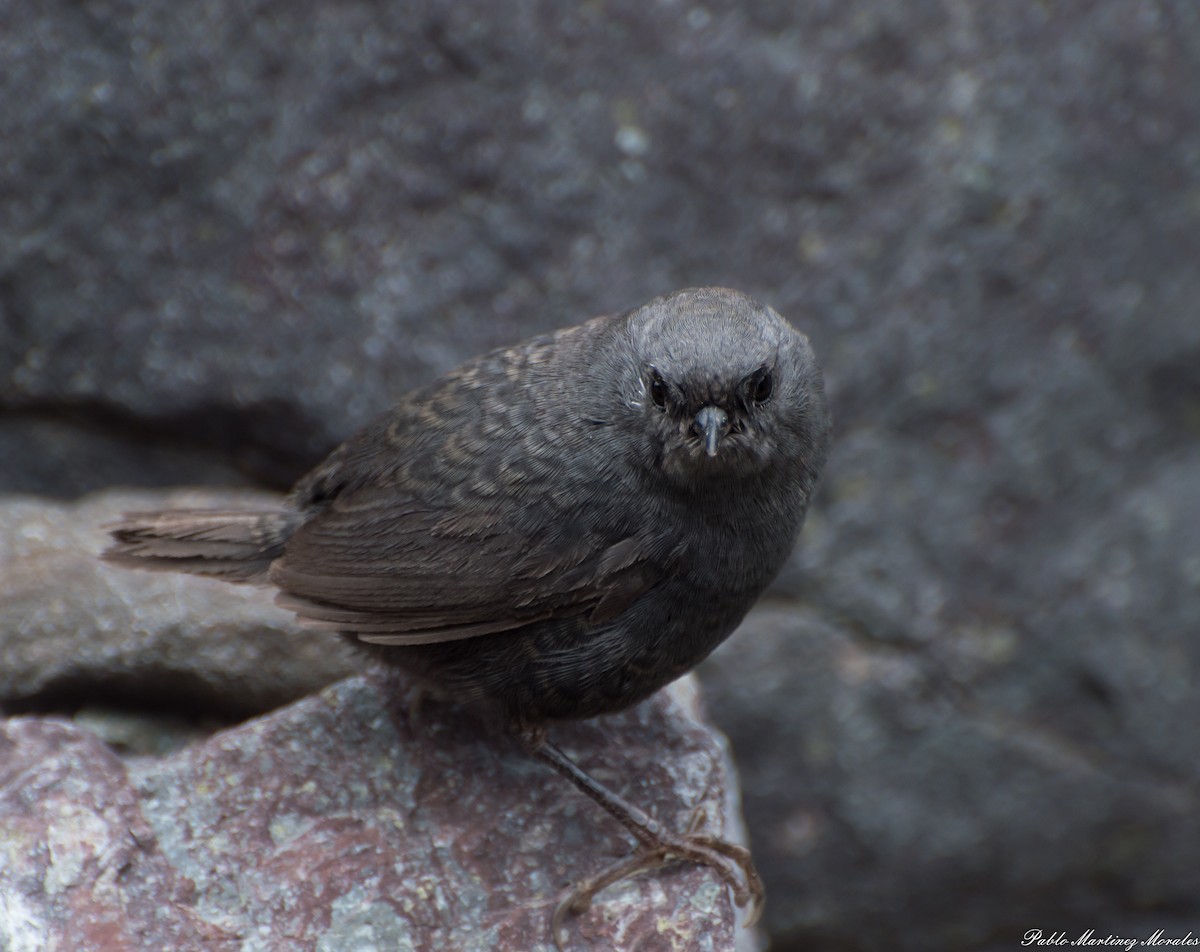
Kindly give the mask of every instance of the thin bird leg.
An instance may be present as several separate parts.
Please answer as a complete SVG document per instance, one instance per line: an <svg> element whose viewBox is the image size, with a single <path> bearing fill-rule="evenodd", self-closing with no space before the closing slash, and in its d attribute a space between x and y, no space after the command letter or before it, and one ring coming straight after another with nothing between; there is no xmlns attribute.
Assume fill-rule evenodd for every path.
<svg viewBox="0 0 1200 952"><path fill-rule="evenodd" d="M585 911L597 893L608 886L643 871L680 861L697 863L712 868L730 887L738 907L750 906L746 926L753 926L761 913L765 895L763 885L747 849L712 836L695 833L699 815L694 814L687 833L677 834L669 831L655 819L600 783L583 770L546 738L544 730L529 730L524 735L525 742L533 754L566 778L625 827L638 843L634 853L577 885L555 910L552 925L556 945L561 949L561 928L567 916Z"/></svg>

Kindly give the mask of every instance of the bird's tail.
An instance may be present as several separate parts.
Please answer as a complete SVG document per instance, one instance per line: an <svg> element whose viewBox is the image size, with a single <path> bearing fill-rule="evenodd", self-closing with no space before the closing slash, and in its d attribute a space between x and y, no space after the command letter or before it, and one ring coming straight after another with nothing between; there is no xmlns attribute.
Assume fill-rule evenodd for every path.
<svg viewBox="0 0 1200 952"><path fill-rule="evenodd" d="M302 514L288 510L257 511L178 509L154 512L128 513L119 521L106 526L115 543L101 555L106 561L127 567L198 574L238 583L265 583L270 563L281 554L288 539L303 520Z"/></svg>

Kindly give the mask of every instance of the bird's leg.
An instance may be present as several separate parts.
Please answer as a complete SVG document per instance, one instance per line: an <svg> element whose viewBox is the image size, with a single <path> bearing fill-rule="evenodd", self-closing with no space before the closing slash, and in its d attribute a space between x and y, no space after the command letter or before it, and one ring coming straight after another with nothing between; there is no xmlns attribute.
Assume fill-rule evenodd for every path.
<svg viewBox="0 0 1200 952"><path fill-rule="evenodd" d="M763 885L746 848L709 835L695 833L701 814L694 814L687 833L679 834L667 830L657 820L604 786L583 770L546 738L544 728L523 731L523 740L532 753L566 778L625 827L638 843L635 852L575 886L555 910L552 926L555 945L562 949L561 930L567 916L581 913L588 908L594 896L604 888L640 872L676 862L692 862L711 867L730 887L738 907L750 906L745 926L753 926L761 913L765 895Z"/></svg>

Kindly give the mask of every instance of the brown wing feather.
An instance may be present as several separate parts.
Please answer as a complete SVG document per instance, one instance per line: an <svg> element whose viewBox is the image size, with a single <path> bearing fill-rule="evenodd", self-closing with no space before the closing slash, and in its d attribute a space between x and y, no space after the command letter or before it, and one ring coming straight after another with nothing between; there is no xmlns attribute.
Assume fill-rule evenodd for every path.
<svg viewBox="0 0 1200 952"><path fill-rule="evenodd" d="M414 645L459 640L514 629L553 617L587 614L597 621L610 620L661 578L644 545L634 536L607 538L570 523L545 500L492 512L483 507L466 516L435 509L402 495L395 486L366 488L343 495L297 530L271 569L271 581L281 589L277 601L307 626L358 633L361 640L377 644Z"/></svg>
<svg viewBox="0 0 1200 952"><path fill-rule="evenodd" d="M281 589L280 602L296 612L304 624L361 634L367 640L390 644L435 643L507 631L555 617L588 616L598 623L614 617L662 578L665 560L655 558L651 548L665 544L634 529L610 527L602 513L612 512L613 472L603 424L610 403L605 389L581 410L579 377L593 343L612 330L612 322L595 322L478 358L425 390L417 392L341 447L294 489L289 503L307 516L271 567L270 578Z"/></svg>

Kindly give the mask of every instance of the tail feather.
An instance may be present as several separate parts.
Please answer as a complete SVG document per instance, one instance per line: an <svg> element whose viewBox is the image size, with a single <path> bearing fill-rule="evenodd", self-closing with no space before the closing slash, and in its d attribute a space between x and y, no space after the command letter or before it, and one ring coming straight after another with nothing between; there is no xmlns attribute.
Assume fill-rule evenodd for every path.
<svg viewBox="0 0 1200 952"><path fill-rule="evenodd" d="M305 518L299 513L285 510L265 511L231 511L180 509L155 512L127 513L121 520L106 526L115 543L101 555L106 561L127 567L198 574L240 583L265 584L270 563L282 553L284 544Z"/></svg>

